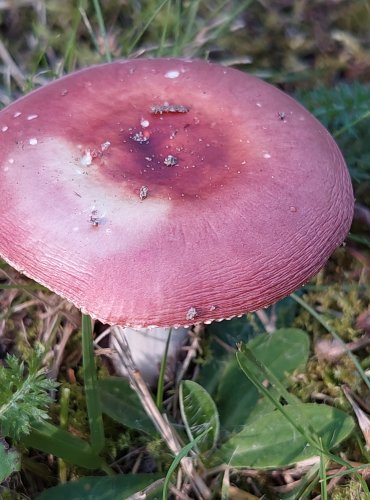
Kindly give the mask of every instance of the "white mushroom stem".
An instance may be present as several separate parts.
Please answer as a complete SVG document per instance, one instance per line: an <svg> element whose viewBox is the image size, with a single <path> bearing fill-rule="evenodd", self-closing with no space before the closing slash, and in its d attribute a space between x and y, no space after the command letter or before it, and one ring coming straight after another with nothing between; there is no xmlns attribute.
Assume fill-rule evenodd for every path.
<svg viewBox="0 0 370 500"><path fill-rule="evenodd" d="M114 327L116 334L125 335L126 341L130 349L133 360L136 366L140 371L143 378L149 386L155 387L159 376L161 364L167 349L166 375L173 380L176 369L176 363L179 357L180 352L189 337L189 328L132 328ZM116 371L119 375L127 377L128 374L117 353L111 358ZM110 347L118 353L120 346L118 345L114 335L110 335Z"/></svg>
<svg viewBox="0 0 370 500"><path fill-rule="evenodd" d="M117 350L120 360L125 367L133 389L139 397L143 407L172 453L176 456L180 453L182 447L174 430L166 418L160 412L155 404L147 386L140 372L136 367L124 330L120 327L112 327L111 331L114 338L115 342L119 347ZM202 499L210 499L211 493L201 477L197 473L190 457L184 457L180 462L182 467L192 484L195 490Z"/></svg>

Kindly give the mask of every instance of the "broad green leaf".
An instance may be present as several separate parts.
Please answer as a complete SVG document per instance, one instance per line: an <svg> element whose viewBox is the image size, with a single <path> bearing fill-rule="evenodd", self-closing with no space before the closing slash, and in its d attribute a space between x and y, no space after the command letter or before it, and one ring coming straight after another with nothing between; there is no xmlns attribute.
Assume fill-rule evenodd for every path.
<svg viewBox="0 0 370 500"><path fill-rule="evenodd" d="M30 434L22 438L22 442L25 446L34 448L43 452L52 454L64 460L69 463L88 469L97 469L101 467L102 463L102 459L95 453L87 442L75 436L70 433L47 422L42 422L34 425Z"/></svg>
<svg viewBox="0 0 370 500"><path fill-rule="evenodd" d="M100 477L95 476L89 477L84 477L78 480L54 487L46 490L38 496L36 500L70 500L125 500L130 496L146 488L157 480L162 477L157 474L128 474L124 475L108 476Z"/></svg>
<svg viewBox="0 0 370 500"><path fill-rule="evenodd" d="M5 440L0 439L0 483L2 482L14 472L20 470L21 464L21 458L20 453L16 450L11 448L10 449Z"/></svg>
<svg viewBox="0 0 370 500"><path fill-rule="evenodd" d="M294 328L286 328L277 330L271 334L265 334L259 335L247 343L248 346L259 360L268 366L275 375L282 380L285 374L292 372L297 369L304 368L307 362L309 353L309 338L306 332L300 329Z"/></svg>
<svg viewBox="0 0 370 500"><path fill-rule="evenodd" d="M213 448L216 444L219 434L219 418L217 409L213 400L204 388L195 382L188 380L182 382L180 386L180 408L182 417L188 436L191 441L197 438L202 434L205 435L197 441L197 447L200 452L205 452Z"/></svg>
<svg viewBox="0 0 370 500"><path fill-rule="evenodd" d="M273 334L262 334L247 343L247 346L260 361L266 365L277 378L287 385L286 375L298 369L303 369L307 361L309 353L309 337L303 330L292 328L276 330ZM245 424L255 410L260 395L250 380L246 378L241 370L237 360L233 357L228 363L222 376L216 400L220 416L221 424L228 430Z"/></svg>
<svg viewBox="0 0 370 500"><path fill-rule="evenodd" d="M100 396L103 412L116 421L130 428L144 432L150 435L155 435L156 431L151 421L145 412L137 396L130 386L128 380L121 378L116 378L112 377L98 381L98 391Z"/></svg>
<svg viewBox="0 0 370 500"><path fill-rule="evenodd" d="M287 466L319 454L318 450L308 444L306 440L279 411L271 411L250 423L226 442L217 453L217 463L224 462L233 467L244 467L263 468ZM285 412L295 421L321 438L324 448L330 450L350 435L354 428L354 421L349 415L335 408L325 405L311 404L285 405Z"/></svg>
<svg viewBox="0 0 370 500"><path fill-rule="evenodd" d="M259 393L252 383L247 379L241 370L234 355L226 367L220 383L216 399L217 407L219 412L221 425L228 430L232 430L246 423L251 412L257 403L259 397Z"/></svg>

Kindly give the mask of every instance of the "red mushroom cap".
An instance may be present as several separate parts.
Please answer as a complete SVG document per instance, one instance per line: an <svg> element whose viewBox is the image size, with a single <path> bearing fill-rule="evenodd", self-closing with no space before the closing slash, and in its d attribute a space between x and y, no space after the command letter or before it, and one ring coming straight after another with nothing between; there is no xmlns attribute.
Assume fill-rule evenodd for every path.
<svg viewBox="0 0 370 500"><path fill-rule="evenodd" d="M85 69L47 85L16 101L0 113L0 254L17 269L53 290L96 318L111 324L139 326L173 326L230 317L268 305L289 294L315 274L345 237L349 229L353 210L353 195L348 171L336 144L322 125L300 105L282 92L260 80L239 71L204 62L179 59L122 60Z"/></svg>

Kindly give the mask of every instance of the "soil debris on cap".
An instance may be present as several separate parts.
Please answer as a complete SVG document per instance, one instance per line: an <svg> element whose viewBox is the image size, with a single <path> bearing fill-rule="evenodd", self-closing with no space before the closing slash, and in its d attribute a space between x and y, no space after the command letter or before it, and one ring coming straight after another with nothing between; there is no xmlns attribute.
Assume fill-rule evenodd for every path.
<svg viewBox="0 0 370 500"><path fill-rule="evenodd" d="M143 200L147 198L149 190L147 186L143 185L140 189L139 194L140 199Z"/></svg>
<svg viewBox="0 0 370 500"><path fill-rule="evenodd" d="M94 227L96 227L98 226L100 222L100 218L98 215L98 211L95 209L94 208L91 212L89 219L90 224Z"/></svg>
<svg viewBox="0 0 370 500"><path fill-rule="evenodd" d="M196 308L194 307L190 307L187 312L186 316L186 320L191 320L195 319L198 315L198 312Z"/></svg>
<svg viewBox="0 0 370 500"><path fill-rule="evenodd" d="M149 138L146 134L141 131L139 131L131 136L131 138L132 140L141 144L146 144L149 142Z"/></svg>
<svg viewBox="0 0 370 500"><path fill-rule="evenodd" d="M169 167L170 167L174 166L178 164L178 158L172 155L168 155L164 160L164 164Z"/></svg>
<svg viewBox="0 0 370 500"><path fill-rule="evenodd" d="M190 108L184 105L180 105L164 103L163 105L153 105L151 108L151 113L154 114L175 113L188 113Z"/></svg>

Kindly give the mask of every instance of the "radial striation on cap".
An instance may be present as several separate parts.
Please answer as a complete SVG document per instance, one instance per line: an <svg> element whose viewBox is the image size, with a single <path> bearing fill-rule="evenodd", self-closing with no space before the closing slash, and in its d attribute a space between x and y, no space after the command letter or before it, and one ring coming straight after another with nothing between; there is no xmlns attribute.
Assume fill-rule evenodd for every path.
<svg viewBox="0 0 370 500"><path fill-rule="evenodd" d="M85 69L55 81L14 102L0 113L0 255L17 269L53 290L96 318L111 324L138 326L174 326L226 318L272 304L302 285L322 267L335 248L342 243L349 229L353 211L353 193L347 168L338 147L323 126L299 104L276 88L242 72L197 60L173 59L119 61Z"/></svg>

